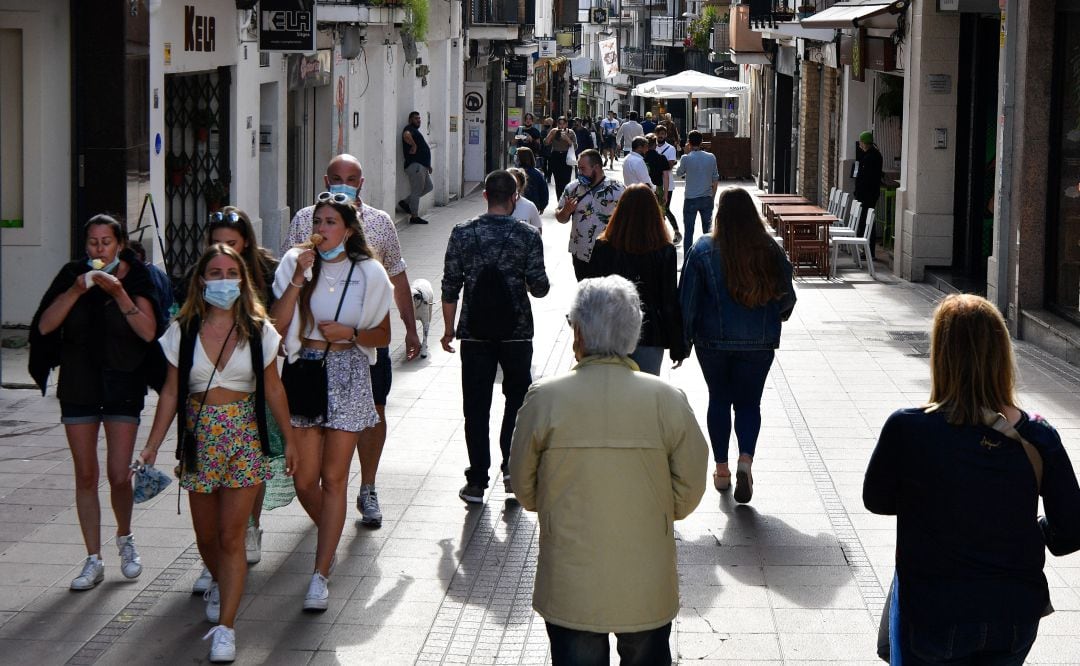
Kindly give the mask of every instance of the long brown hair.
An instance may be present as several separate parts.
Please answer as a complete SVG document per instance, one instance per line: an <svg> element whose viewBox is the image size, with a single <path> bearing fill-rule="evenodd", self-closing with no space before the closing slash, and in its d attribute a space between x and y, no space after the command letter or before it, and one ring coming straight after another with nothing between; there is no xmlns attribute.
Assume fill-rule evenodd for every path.
<svg viewBox="0 0 1080 666"><path fill-rule="evenodd" d="M657 198L650 186L639 183L628 186L620 198L605 229L598 237L611 245L614 250L630 254L645 254L659 249L672 242Z"/></svg>
<svg viewBox="0 0 1080 666"><path fill-rule="evenodd" d="M366 242L366 238L360 224L356 206L353 202L339 204L329 200L316 203L312 213L312 220L322 207L330 207L340 215L348 231L352 232L345 241L345 251L350 261L356 262L372 258L373 254ZM312 315L310 307L311 296L318 282L323 261L316 248L312 270L312 279L305 282L300 291L298 303L299 309L301 335L305 334L312 322ZM314 245L309 241L298 246L305 249L314 249Z"/></svg>
<svg viewBox="0 0 1080 666"><path fill-rule="evenodd" d="M259 330L268 320L267 312L253 287L251 273L243 259L236 251L224 244L214 244L205 250L198 262L188 286L188 294L178 314L177 318L183 328L187 328L196 317L200 322L205 320L207 308L203 295L205 271L211 260L222 255L229 257L237 264L241 275L240 296L233 305L232 309L239 340L248 340L254 330Z"/></svg>
<svg viewBox="0 0 1080 666"><path fill-rule="evenodd" d="M949 422L956 425L983 423L982 410L986 408L998 411L1005 407L1016 407L1014 387L1015 374L1011 340L1004 320L999 311L985 298L968 294L955 294L946 297L935 310L931 340L931 375L932 381L929 410L937 409L943 412Z"/></svg>
<svg viewBox="0 0 1080 666"><path fill-rule="evenodd" d="M238 232L244 240L244 248L240 255L247 265L257 294L261 297L267 291L265 276L268 271L267 251L259 247L253 226L247 213L238 207L232 206L225 206L216 213L211 214L210 222L207 228L207 247L213 245L213 232L218 229L229 229ZM231 214L235 214L238 219L234 221Z"/></svg>
<svg viewBox="0 0 1080 666"><path fill-rule="evenodd" d="M712 234L713 239L721 254L729 293L735 302L747 308L757 308L779 298L784 294L781 283L781 268L777 258L777 246L769 234L749 193L744 188L734 187L725 190L720 196Z"/></svg>

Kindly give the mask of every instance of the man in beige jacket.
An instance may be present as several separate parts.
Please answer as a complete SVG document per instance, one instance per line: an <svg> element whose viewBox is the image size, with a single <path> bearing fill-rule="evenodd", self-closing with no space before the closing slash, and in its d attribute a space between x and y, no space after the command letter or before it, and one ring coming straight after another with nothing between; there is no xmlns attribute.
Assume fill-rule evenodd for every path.
<svg viewBox="0 0 1080 666"><path fill-rule="evenodd" d="M639 297L633 284L618 275L581 281L568 320L574 331L574 351L578 362L569 374L540 380L531 387L517 416L510 457L511 485L522 507L539 512L540 547L532 607L546 620L554 666L609 664L608 633L615 632L622 664L670 664L668 636L679 607L674 521L684 518L698 505L706 485L709 449L684 394L658 378L641 372L627 355L636 347L642 318Z"/></svg>

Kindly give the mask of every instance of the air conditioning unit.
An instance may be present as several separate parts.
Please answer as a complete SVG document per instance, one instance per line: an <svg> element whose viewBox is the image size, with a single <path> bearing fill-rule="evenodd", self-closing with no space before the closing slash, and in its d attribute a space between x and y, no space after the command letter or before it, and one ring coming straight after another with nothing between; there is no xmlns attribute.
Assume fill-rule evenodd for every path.
<svg viewBox="0 0 1080 666"><path fill-rule="evenodd" d="M590 23L596 25L604 25L608 23L609 17L609 10L604 7L591 8L590 17Z"/></svg>

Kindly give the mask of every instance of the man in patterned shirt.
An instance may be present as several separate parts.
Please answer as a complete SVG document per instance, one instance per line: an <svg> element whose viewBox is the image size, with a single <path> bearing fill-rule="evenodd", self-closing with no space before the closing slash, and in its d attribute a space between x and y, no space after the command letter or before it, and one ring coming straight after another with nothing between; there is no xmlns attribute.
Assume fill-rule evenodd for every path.
<svg viewBox="0 0 1080 666"><path fill-rule="evenodd" d="M406 362L416 358L420 350L410 285L396 229L390 216L385 212L367 205L358 198L363 182L361 163L353 155L341 154L333 158L328 165L324 179L328 191L345 193L356 201L361 224L367 243L388 274L393 285L394 299L405 327ZM382 516L375 488L375 479L386 437L385 405L391 385L392 375L389 347L377 349L377 364L371 368L372 392L380 420L378 425L361 432L356 446L361 468L361 486L356 508L363 514L362 523L376 528L381 525ZM292 220L285 242L282 247L282 254L296 245L307 242L312 232L313 205L298 211Z"/></svg>
<svg viewBox="0 0 1080 666"><path fill-rule="evenodd" d="M455 336L461 341L461 374L465 435L470 467L465 471L466 484L458 494L466 503L482 503L489 480L491 461L489 432L490 408L497 369L501 366L503 373L502 387L505 403L500 436L501 468L505 491L512 492L509 480L509 451L517 412L531 383L532 338L534 331L529 294L538 298L546 295L550 287L544 264L543 247L539 231L534 227L511 217L518 197L517 182L508 171L498 170L486 177L484 195L489 208L486 214L456 225L451 233L446 250L442 283L442 303L445 332L440 342L446 352L455 352L451 344ZM495 294L481 292L492 285L489 265L496 269L503 284L503 298L491 298ZM460 319L455 330L459 296L463 288L465 292ZM496 332L488 327L494 322L500 330Z"/></svg>
<svg viewBox="0 0 1080 666"><path fill-rule="evenodd" d="M619 181L605 176L602 157L596 150L584 150L578 156L578 180L568 184L561 194L556 212L556 219L561 223L567 223L573 217L569 246L577 281L586 277L585 268L590 261L596 237L606 228L606 224L625 188Z"/></svg>

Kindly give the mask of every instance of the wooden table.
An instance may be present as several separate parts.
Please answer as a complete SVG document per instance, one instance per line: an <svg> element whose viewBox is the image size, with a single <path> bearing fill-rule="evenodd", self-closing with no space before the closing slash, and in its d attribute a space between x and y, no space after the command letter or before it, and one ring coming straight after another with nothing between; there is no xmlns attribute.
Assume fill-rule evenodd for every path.
<svg viewBox="0 0 1080 666"><path fill-rule="evenodd" d="M783 230L784 245L796 275L811 275L828 276L830 253L829 233L831 225L840 220L835 216L827 213L819 215L781 215L777 218Z"/></svg>
<svg viewBox="0 0 1080 666"><path fill-rule="evenodd" d="M767 209L770 204L811 204L809 200L801 195L793 194L766 194L757 196L761 203L763 216L767 216Z"/></svg>
<svg viewBox="0 0 1080 666"><path fill-rule="evenodd" d="M775 219L777 216L790 215L832 215L828 211L812 204L766 204L766 219L768 223L782 233Z"/></svg>

